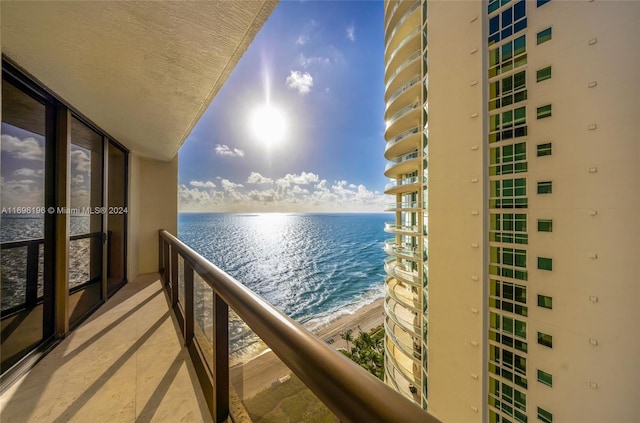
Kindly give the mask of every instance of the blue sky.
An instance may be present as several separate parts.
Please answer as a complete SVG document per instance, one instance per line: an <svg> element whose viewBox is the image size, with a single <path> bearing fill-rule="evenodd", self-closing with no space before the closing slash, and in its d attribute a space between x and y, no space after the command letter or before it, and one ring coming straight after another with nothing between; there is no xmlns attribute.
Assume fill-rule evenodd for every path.
<svg viewBox="0 0 640 423"><path fill-rule="evenodd" d="M381 211L386 201L382 193L385 182L384 169L383 6L382 2L342 2L284 1L278 5L188 138L179 152L179 194L181 211L293 211L302 212L325 211ZM267 102L283 116L285 129L282 142L267 147L251 130L251 117L255 110Z"/></svg>

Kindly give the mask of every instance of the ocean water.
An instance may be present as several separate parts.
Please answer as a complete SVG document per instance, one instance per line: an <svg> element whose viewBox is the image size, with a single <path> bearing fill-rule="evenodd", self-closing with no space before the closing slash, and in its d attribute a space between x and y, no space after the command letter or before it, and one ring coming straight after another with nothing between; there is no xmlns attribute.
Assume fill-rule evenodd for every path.
<svg viewBox="0 0 640 423"><path fill-rule="evenodd" d="M289 316L311 330L345 314L349 314L383 296L384 262L383 242L385 238L384 221L390 218L385 214L181 214L178 220L178 237L196 251Z"/></svg>

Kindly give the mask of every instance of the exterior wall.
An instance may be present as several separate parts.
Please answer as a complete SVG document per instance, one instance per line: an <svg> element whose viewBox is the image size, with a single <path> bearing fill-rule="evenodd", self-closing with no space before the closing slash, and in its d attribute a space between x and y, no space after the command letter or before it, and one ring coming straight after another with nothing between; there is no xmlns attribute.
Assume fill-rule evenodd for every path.
<svg viewBox="0 0 640 423"><path fill-rule="evenodd" d="M428 161L428 209L428 319L425 312L425 342L428 347L428 411L442 421L533 421L539 421L538 407L551 413L553 421L636 421L640 405L634 398L640 390L640 340L635 334L640 315L640 127L640 85L636 77L640 58L640 3L619 1L595 2L569 2L553 0L539 6L534 1L526 2L527 25L516 34L505 36L494 45L488 44L489 20L517 3L512 1L488 13L488 2L427 1L428 69ZM526 97L490 110L490 82L498 81L526 70ZM490 51L506 44L526 33L526 60L490 78ZM493 140L490 117L521 107L526 107L526 131L522 133ZM525 143L527 168L493 175L491 161L496 148ZM520 391L525 398L519 419L490 403L491 378ZM525 206L490 203L493 182L517 178L526 179ZM525 214L524 240L494 238L492 215ZM497 275L494 268L510 264L490 252L511 247L526 254L521 276ZM526 287L522 312L505 309L505 291L505 282ZM521 349L505 343L504 316L525 323L524 333L512 332L526 344ZM503 371L516 369L504 359L509 353L518 354L525 360L519 384ZM492 313L502 321L502 342L488 339ZM553 232L538 232L537 219L552 219ZM552 181L553 188L550 194L537 194L537 182ZM553 38L538 45L536 34L551 26ZM537 120L537 107L552 104L552 116ZM552 154L538 157L536 145L552 142ZM551 349L538 343L538 332L554 336ZM553 375L552 387L538 381L538 369ZM551 65L551 78L537 82L536 71ZM538 257L554 259L552 270L538 269ZM538 294L553 298L552 309L538 306ZM497 296L491 291L492 280L501 281L503 292ZM396 1L386 4L387 13L395 7ZM501 358L491 357L497 345ZM494 398L504 399L504 390Z"/></svg>
<svg viewBox="0 0 640 423"><path fill-rule="evenodd" d="M528 142L529 172L529 307L528 418L535 421L538 405L553 414L554 421L636 421L640 412L637 394L640 390L640 339L635 335L640 317L640 190L640 129L637 113L640 108L640 85L637 78L640 55L637 45L640 35L640 5L636 2L568 2L552 1L539 8L529 8L529 101L528 119L531 123ZM553 142L553 155L536 158L535 145L542 142ZM553 40L536 46L535 33L550 26L553 30ZM552 103L553 116L535 121L535 107ZM534 71L552 65L552 78L536 84ZM536 381L537 368L553 374L553 388ZM553 349L536 343L537 330L553 335ZM536 232L538 218L553 219L553 233ZM536 182L553 181L553 194L536 195ZM537 270L537 256L553 258L553 271ZM537 307L537 294L552 296L553 310Z"/></svg>
<svg viewBox="0 0 640 423"><path fill-rule="evenodd" d="M483 208L483 94L482 15L484 3L428 1L429 121L429 310L429 374L428 411L444 422L481 422L485 397L482 393L483 375L486 365L483 360L484 341L483 318L483 223L486 217Z"/></svg>
<svg viewBox="0 0 640 423"><path fill-rule="evenodd" d="M130 201L129 228L129 280L141 273L153 272L158 270L158 229L165 229L173 234L177 234L177 195L178 159L177 155L169 162L158 161L139 157L131 153L131 174L129 197Z"/></svg>

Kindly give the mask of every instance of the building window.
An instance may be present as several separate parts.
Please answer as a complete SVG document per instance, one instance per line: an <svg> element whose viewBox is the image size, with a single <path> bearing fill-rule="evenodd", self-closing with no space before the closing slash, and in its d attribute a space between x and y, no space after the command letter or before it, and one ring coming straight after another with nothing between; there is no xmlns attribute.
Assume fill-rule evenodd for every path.
<svg viewBox="0 0 640 423"><path fill-rule="evenodd" d="M537 33L536 38L537 45L539 45L552 39L552 29L551 27Z"/></svg>
<svg viewBox="0 0 640 423"><path fill-rule="evenodd" d="M543 181L537 183L537 193L540 194L548 194L552 193L552 181Z"/></svg>
<svg viewBox="0 0 640 423"><path fill-rule="evenodd" d="M538 157L540 157L547 156L552 154L552 143L544 143L542 144L538 144L536 147L536 152Z"/></svg>
<svg viewBox="0 0 640 423"><path fill-rule="evenodd" d="M515 214L511 213L501 214L492 214L490 216L490 241L495 242L522 244L528 244L527 227L527 218L526 214Z"/></svg>
<svg viewBox="0 0 640 423"><path fill-rule="evenodd" d="M539 369L537 371L537 378L538 382L540 382L546 385L551 387L552 385L552 375Z"/></svg>
<svg viewBox="0 0 640 423"><path fill-rule="evenodd" d="M490 279L490 290L489 305L490 307L527 317L528 313L526 302L526 286L516 284L509 282L502 282L495 279Z"/></svg>
<svg viewBox="0 0 640 423"><path fill-rule="evenodd" d="M552 68L553 67L549 66L536 71L536 81L539 82L546 80L551 78L552 74Z"/></svg>
<svg viewBox="0 0 640 423"><path fill-rule="evenodd" d="M493 110L497 108L504 107L523 101L527 99L526 82L526 71L522 71L506 77L501 80L498 80L490 83L490 93L489 110Z"/></svg>
<svg viewBox="0 0 640 423"><path fill-rule="evenodd" d="M539 407L537 409L537 413L538 419L546 423L551 423L553 422L553 418L551 413Z"/></svg>
<svg viewBox="0 0 640 423"><path fill-rule="evenodd" d="M552 337L553 336L539 332L537 333L538 343L538 344L551 348L552 348Z"/></svg>
<svg viewBox="0 0 640 423"><path fill-rule="evenodd" d="M491 246L490 249L490 260L489 273L492 275L500 276L522 280L527 280L526 261L526 250L509 248L495 247Z"/></svg>
<svg viewBox="0 0 640 423"><path fill-rule="evenodd" d="M526 107L523 106L512 110L508 110L494 115L490 115L490 126L489 143L491 143L525 136L527 135L526 116Z"/></svg>
<svg viewBox="0 0 640 423"><path fill-rule="evenodd" d="M539 7L540 7L545 4L549 2L551 0L537 0L537 2L536 6Z"/></svg>
<svg viewBox="0 0 640 423"><path fill-rule="evenodd" d="M547 296L543 295L538 295L537 298L538 306L542 308L552 309L552 297Z"/></svg>
<svg viewBox="0 0 640 423"><path fill-rule="evenodd" d="M501 147L492 148L490 151L490 166L489 173L491 176L527 172L526 151L526 143L522 143L512 144Z"/></svg>
<svg viewBox="0 0 640 423"><path fill-rule="evenodd" d="M526 195L526 178L516 178L514 179L507 179L492 181L490 181L490 193L489 208L527 208L528 201Z"/></svg>
<svg viewBox="0 0 640 423"><path fill-rule="evenodd" d="M552 106L553 105L549 104L537 108L536 111L536 115L537 119L541 119L549 117L552 115Z"/></svg>
<svg viewBox="0 0 640 423"><path fill-rule="evenodd" d="M514 39L515 40L509 41L494 49L489 51L490 65L488 76L492 78L499 74L504 73L524 65L527 63L526 46L526 34Z"/></svg>
<svg viewBox="0 0 640 423"><path fill-rule="evenodd" d="M553 221L550 219L538 219L537 224L538 232L552 232Z"/></svg>
<svg viewBox="0 0 640 423"><path fill-rule="evenodd" d="M538 257L538 269L551 271L552 269L552 259L550 258Z"/></svg>
<svg viewBox="0 0 640 423"><path fill-rule="evenodd" d="M519 32L527 27L526 10L525 0L520 0L511 7L504 10L500 13L490 18L489 23L489 34L488 41L489 45L495 44L501 40ZM496 10L499 7L496 2L489 5L489 13Z"/></svg>

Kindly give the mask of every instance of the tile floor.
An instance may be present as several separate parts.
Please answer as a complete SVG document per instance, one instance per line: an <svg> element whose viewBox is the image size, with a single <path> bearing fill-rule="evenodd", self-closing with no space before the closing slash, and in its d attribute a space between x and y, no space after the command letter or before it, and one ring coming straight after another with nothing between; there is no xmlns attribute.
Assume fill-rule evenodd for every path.
<svg viewBox="0 0 640 423"><path fill-rule="evenodd" d="M210 416L187 350L182 346L175 319L170 310L157 274L147 274L126 285L62 342L28 373L0 396L0 419L1 423L44 422L58 423L65 422L211 422Z"/></svg>

